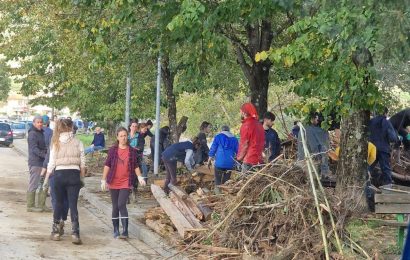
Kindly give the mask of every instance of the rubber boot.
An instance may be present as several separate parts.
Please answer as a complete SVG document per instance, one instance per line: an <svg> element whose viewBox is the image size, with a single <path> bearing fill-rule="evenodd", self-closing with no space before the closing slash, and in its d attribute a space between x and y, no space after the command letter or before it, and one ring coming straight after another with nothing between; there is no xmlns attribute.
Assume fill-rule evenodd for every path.
<svg viewBox="0 0 410 260"><path fill-rule="evenodd" d="M35 207L35 199L36 193L35 191L33 192L27 192L27 212L42 212L42 209L38 208Z"/></svg>
<svg viewBox="0 0 410 260"><path fill-rule="evenodd" d="M113 227L113 234L114 238L118 239L116 238L118 238L120 234L119 233L119 220L118 218L116 219L112 219Z"/></svg>
<svg viewBox="0 0 410 260"><path fill-rule="evenodd" d="M82 243L81 238L80 240L79 229L79 223L77 222L72 222L72 243L76 245L81 245Z"/></svg>
<svg viewBox="0 0 410 260"><path fill-rule="evenodd" d="M60 240L59 228L58 227L59 223L58 221L54 221L52 226L52 230L50 238L51 240L58 241Z"/></svg>
<svg viewBox="0 0 410 260"><path fill-rule="evenodd" d="M121 218L122 228L123 226L123 231L120 236L119 238L122 239L128 239L128 218Z"/></svg>
<svg viewBox="0 0 410 260"><path fill-rule="evenodd" d="M53 211L44 204L46 204L47 192L46 190L41 190L40 192L39 190L38 199L38 208L42 209L43 212L51 212Z"/></svg>
<svg viewBox="0 0 410 260"><path fill-rule="evenodd" d="M58 227L59 235L62 236L64 235L64 220L60 220Z"/></svg>

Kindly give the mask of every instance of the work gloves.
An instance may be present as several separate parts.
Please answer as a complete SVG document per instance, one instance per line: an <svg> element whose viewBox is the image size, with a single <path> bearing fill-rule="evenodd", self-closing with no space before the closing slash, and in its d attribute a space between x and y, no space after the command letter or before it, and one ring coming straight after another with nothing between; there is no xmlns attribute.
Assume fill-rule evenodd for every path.
<svg viewBox="0 0 410 260"><path fill-rule="evenodd" d="M145 186L146 184L145 178L142 176L137 176L139 183L141 186Z"/></svg>
<svg viewBox="0 0 410 260"><path fill-rule="evenodd" d="M101 190L104 191L108 190L108 186L106 180L101 180Z"/></svg>

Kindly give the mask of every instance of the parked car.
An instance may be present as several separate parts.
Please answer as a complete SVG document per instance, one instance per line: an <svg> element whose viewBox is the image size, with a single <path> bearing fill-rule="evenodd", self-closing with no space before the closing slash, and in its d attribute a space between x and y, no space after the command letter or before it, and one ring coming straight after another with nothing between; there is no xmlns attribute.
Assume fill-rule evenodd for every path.
<svg viewBox="0 0 410 260"><path fill-rule="evenodd" d="M22 121L17 122L20 123L21 123L25 125L27 124L27 126L26 131L27 129L26 135L28 131L33 125L33 122L31 121L26 120L22 120Z"/></svg>
<svg viewBox="0 0 410 260"><path fill-rule="evenodd" d="M11 128L9 124L5 123L0 123L0 144L4 145L9 146L13 143L13 133Z"/></svg>
<svg viewBox="0 0 410 260"><path fill-rule="evenodd" d="M25 138L26 136L26 127L25 123L11 123L11 127L13 134L13 138Z"/></svg>

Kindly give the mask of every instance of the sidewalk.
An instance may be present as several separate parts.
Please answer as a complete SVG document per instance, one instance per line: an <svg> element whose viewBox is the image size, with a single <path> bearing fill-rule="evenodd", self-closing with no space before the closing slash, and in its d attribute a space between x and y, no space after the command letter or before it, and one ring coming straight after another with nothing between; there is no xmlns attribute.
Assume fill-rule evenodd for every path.
<svg viewBox="0 0 410 260"><path fill-rule="evenodd" d="M147 210L153 206L158 205L155 199L146 199L139 197L136 205L135 203L127 205L130 217L129 228L130 236L134 237L145 243L163 257L171 257L179 252L178 251L170 247L163 238L162 238L143 224L144 214ZM111 202L109 192L104 192L100 191L100 182L102 173L94 173L93 177L85 177L85 187L80 190L80 195L93 206L101 211L108 219L111 215ZM28 148L26 139L18 139L14 141L14 149L19 153L27 158L28 154L27 152ZM182 259L183 258L180 254L179 257L175 257L172 259Z"/></svg>

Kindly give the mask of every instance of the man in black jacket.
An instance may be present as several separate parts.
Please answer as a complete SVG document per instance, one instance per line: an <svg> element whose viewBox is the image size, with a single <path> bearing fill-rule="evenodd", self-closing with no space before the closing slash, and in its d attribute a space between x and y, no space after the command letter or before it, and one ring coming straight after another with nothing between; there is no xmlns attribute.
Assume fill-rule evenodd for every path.
<svg viewBox="0 0 410 260"><path fill-rule="evenodd" d="M408 152L410 152L410 134L406 128L410 125L410 108L401 111L392 116L389 120L390 122L396 130L401 137L404 146L404 150Z"/></svg>
<svg viewBox="0 0 410 260"><path fill-rule="evenodd" d="M33 125L28 134L28 163L30 176L29 179L29 184L27 194L27 211L32 212L40 212L43 210L35 207L36 190L39 185L40 181L40 177L43 165L44 160L46 156L47 152L43 130L43 121L41 116L36 116L33 121Z"/></svg>

